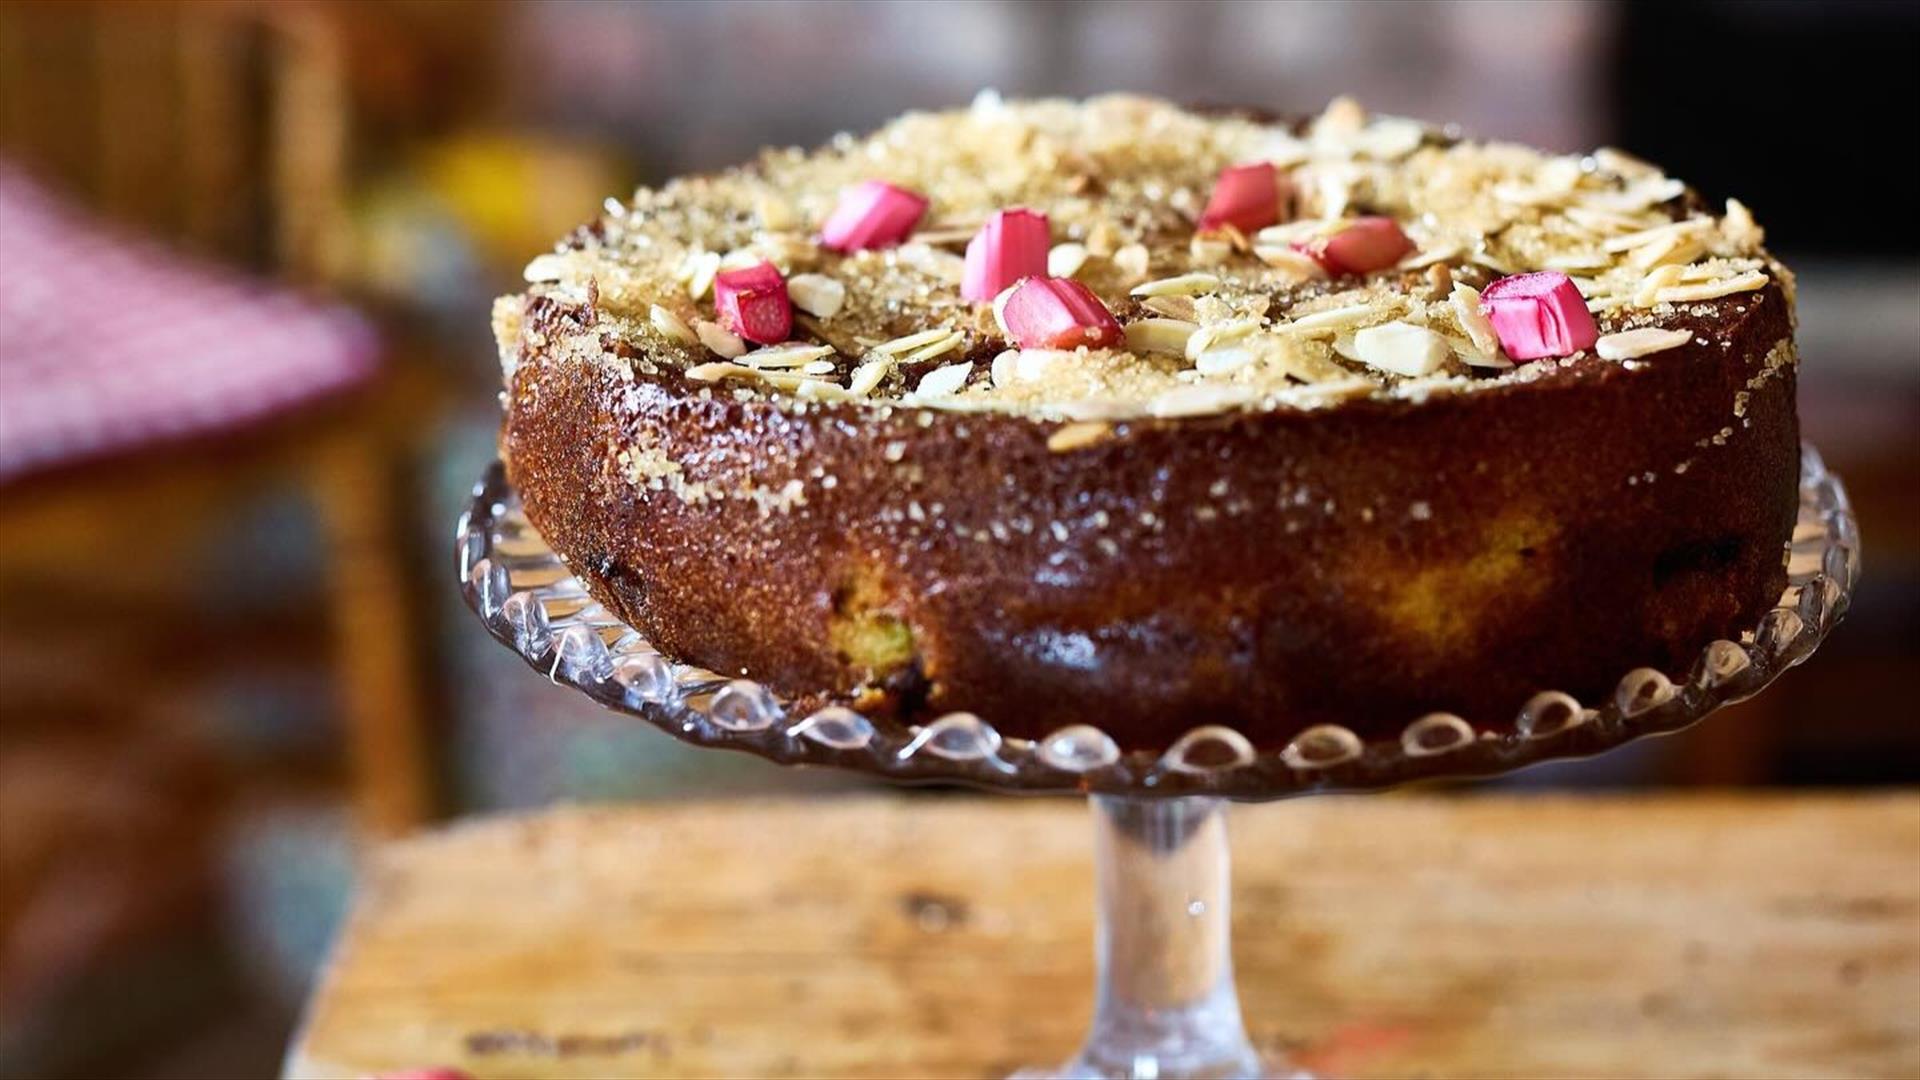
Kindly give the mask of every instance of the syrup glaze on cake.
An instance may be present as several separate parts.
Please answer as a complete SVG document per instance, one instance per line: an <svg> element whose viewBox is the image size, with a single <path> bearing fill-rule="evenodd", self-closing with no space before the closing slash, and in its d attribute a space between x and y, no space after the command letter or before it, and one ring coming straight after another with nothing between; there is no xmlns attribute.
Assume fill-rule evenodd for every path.
<svg viewBox="0 0 1920 1080"><path fill-rule="evenodd" d="M1499 728L1539 689L1598 695L1633 666L1676 669L1714 637L1738 637L1780 593L1798 469L1790 279L1737 202L1714 216L1680 183L1618 152L1560 158L1509 145L1474 143L1339 102L1300 126L1194 113L1138 97L1011 104L988 98L962 113L909 115L876 134L642 192L528 267L529 289L494 309L508 391L502 452L531 519L597 596L669 654L803 698L909 719L967 709L1014 737L1094 722L1129 748L1160 748L1198 724L1227 723L1268 748L1319 722L1381 736L1432 710ZM1016 349L991 305L961 299L962 248L989 213L1017 206L1045 212L1054 235L1048 273L1085 283L1126 328L1126 349ZM1600 340L1568 356L1514 363L1480 311L1479 291L1499 278L1539 269L1565 272L1587 300ZM924 194L928 216L902 246L837 254L814 238L842 190L876 177ZM785 274L796 307L793 342L755 348L714 323L713 274L766 260ZM1291 220L1252 233L1194 226L1222 168L1271 161L1291 183ZM1415 247L1399 264L1367 275L1335 274L1301 252L1358 214L1393 218Z"/></svg>

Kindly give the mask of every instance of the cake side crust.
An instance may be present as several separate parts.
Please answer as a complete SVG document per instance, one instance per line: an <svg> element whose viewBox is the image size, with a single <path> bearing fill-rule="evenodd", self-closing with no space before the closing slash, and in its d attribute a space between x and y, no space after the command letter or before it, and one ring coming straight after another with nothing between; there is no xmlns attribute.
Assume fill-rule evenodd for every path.
<svg viewBox="0 0 1920 1080"><path fill-rule="evenodd" d="M954 710L978 712L1008 736L1035 737L1071 723L1096 723L1128 748L1159 748L1198 724L1225 723L1270 748L1317 722L1340 723L1366 736L1389 735L1430 710L1498 728L1537 690L1563 689L1591 702L1631 667L1654 666L1678 675L1705 643L1749 629L1783 589L1799 464L1789 300L1776 283L1761 290L1693 305L1668 321L1698 332L1693 342L1626 365L1586 357L1530 381L1419 400L1355 400L1330 408L1084 425L1012 415L817 404L720 392L669 372L639 372L599 327L593 307L538 299L514 321L518 344L501 450L531 519L596 596L672 656L760 680L808 707L831 699L911 721Z"/></svg>

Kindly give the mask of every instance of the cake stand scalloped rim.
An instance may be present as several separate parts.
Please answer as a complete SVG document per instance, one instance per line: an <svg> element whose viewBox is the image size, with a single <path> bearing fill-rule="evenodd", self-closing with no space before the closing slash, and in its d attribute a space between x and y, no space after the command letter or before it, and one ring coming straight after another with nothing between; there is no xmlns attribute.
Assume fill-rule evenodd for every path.
<svg viewBox="0 0 1920 1080"><path fill-rule="evenodd" d="M1605 702L1583 703L1561 690L1537 693L1511 722L1494 729L1445 712L1413 718L1395 739L1366 740L1342 726L1325 724L1304 730L1279 751L1261 751L1228 726L1197 726L1160 751L1123 751L1093 724L1068 726L1037 740L1003 738L988 720L961 711L919 725L873 720L838 704L795 716L767 687L666 658L590 596L527 521L498 461L489 467L456 527L456 555L464 598L492 635L550 678L696 745L750 752L780 763L853 768L904 783L956 783L1005 791L1220 797L1256 801L1321 792L1371 790L1423 779L1488 776L1546 761L1594 754L1641 737L1678 731L1722 706L1750 697L1814 651L1845 613L1860 573L1859 533L1844 488L1811 446L1802 444L1799 514L1787 555L1789 583L1780 600L1740 641L1712 641L1679 679L1647 667L1625 673Z"/></svg>

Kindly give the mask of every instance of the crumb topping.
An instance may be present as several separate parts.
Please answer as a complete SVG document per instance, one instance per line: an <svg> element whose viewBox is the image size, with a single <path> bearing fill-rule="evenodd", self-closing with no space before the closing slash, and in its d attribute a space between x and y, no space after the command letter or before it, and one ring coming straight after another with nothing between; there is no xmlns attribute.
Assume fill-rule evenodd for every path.
<svg viewBox="0 0 1920 1080"><path fill-rule="evenodd" d="M1661 323L1682 310L1760 289L1776 276L1791 299L1791 280L1762 248L1763 232L1737 200L1713 215L1677 180L1618 150L1560 157L1509 143L1466 141L1403 118L1370 115L1346 98L1302 126L1196 113L1153 99L1127 96L1011 103L986 93L965 111L907 114L864 139L842 134L819 151L769 150L754 165L641 190L629 204L609 199L604 215L565 247L527 265L528 296L593 309L592 332L619 346L602 354L651 376L665 372L754 394L836 403L1015 412L1076 423L1060 450L1099 441L1108 420L1184 416L1248 408L1314 408L1374 395L1416 399L1537 376L1554 362L1514 365L1479 305L1480 289L1501 276L1544 270L1568 274L1600 326L1597 360L1628 364L1683 342ZM1084 283L1121 323L1125 347L1066 351L1016 348L993 305L962 299L963 248L991 213L1019 206L1046 213L1053 232L1047 272ZM923 194L931 204L918 229L899 247L838 253L819 245L817 232L843 190L875 178ZM794 341L756 347L722 325L714 305L715 276L765 261L787 278L794 307ZM1231 225L1196 231L1209 191L1224 167L1271 162L1292 191L1292 219L1248 234ZM1359 217L1391 217L1415 247L1398 265L1371 274L1334 276L1304 251ZM508 374L518 357L526 298L504 298L494 320Z"/></svg>

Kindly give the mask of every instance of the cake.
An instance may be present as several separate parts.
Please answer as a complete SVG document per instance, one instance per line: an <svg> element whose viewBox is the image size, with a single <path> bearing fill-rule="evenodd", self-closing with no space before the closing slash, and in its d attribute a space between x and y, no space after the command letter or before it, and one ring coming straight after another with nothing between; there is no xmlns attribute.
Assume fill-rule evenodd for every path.
<svg viewBox="0 0 1920 1080"><path fill-rule="evenodd" d="M1368 112L1345 98L1305 119L1191 109L1137 96L1010 102L985 93L965 110L907 114L876 132L638 191L526 267L527 290L498 300L492 316L506 383L500 453L530 520L595 597L671 657L772 687L799 713L831 703L906 724L970 711L1013 738L1093 723L1128 750L1158 751L1198 725L1226 725L1268 750L1321 723L1382 739L1435 712L1499 733L1544 689L1596 702L1635 667L1683 675L1706 643L1748 632L1782 592L1798 479L1793 282L1738 201L1716 208L1655 166L1613 149L1565 157Z"/></svg>

